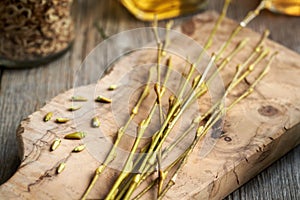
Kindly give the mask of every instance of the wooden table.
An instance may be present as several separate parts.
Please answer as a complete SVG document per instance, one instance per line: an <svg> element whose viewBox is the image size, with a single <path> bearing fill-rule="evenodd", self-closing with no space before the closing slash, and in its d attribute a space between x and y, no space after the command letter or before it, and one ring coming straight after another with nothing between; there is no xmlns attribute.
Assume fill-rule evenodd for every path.
<svg viewBox="0 0 300 200"><path fill-rule="evenodd" d="M0 176L0 183L5 182L16 170L20 161L18 156L15 132L20 121L36 110L40 108L50 99L60 93L72 88L74 81L74 72L88 53L103 39L95 26L96 22L105 32L105 34L109 36L122 31L144 26L148 26L151 24L138 21L121 6L118 1L114 0L107 1L91 0L85 1L79 0L80 4L77 13L78 19L77 38L72 49L64 56L48 65L29 69L15 70L4 69L0 68ZM227 199L295 199L300 198L299 194L300 188L300 146L289 153L249 182L227 197ZM300 29L300 18L274 14L265 11L249 26L256 31L261 32L267 28L271 29L271 38L297 52L300 53L300 41L299 37ZM234 0L229 10L228 16L236 20L240 20L246 13L249 9L253 9L258 3L258 1L250 1ZM82 74L77 81L76 85L84 85L92 82L96 78L89 75ZM220 11L222 6L222 0L209 2L209 9ZM190 16L174 20L177 24L191 17Z"/></svg>

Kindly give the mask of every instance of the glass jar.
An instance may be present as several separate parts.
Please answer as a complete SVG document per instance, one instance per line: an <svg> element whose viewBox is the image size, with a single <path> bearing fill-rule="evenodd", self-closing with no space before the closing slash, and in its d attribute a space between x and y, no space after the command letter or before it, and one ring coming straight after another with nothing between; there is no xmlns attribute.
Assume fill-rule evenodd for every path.
<svg viewBox="0 0 300 200"><path fill-rule="evenodd" d="M73 0L0 0L0 66L17 68L22 67L31 67L47 63L51 61L66 52L71 45L74 38L74 25L72 15L71 13Z"/></svg>

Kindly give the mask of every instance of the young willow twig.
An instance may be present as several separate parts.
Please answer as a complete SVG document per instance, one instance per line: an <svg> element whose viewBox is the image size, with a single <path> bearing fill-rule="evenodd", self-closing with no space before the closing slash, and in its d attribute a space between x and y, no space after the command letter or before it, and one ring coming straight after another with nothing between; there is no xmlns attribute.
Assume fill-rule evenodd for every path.
<svg viewBox="0 0 300 200"><path fill-rule="evenodd" d="M203 49L195 62L191 64L185 80L182 83L177 97L170 98L168 112L165 117L163 116L162 105L162 98L166 90L166 85L170 74L171 66L171 59L167 58L168 67L165 76L164 82L162 82L161 67L162 57L167 54L165 51L169 43L169 30L171 25L167 23L167 28L166 37L164 43L159 38L157 26L157 22L155 19L153 30L157 44L157 59L156 68L157 77L154 85L154 89L156 96L156 100L153 104L148 115L139 125L137 131L137 135L131 148L130 154L127 158L124 166L112 188L106 197L107 200L118 199L126 200L130 199L135 189L152 174L151 170L158 165L158 177L147 187L139 194L134 199L138 199L149 190L156 185L158 186L157 197L160 200L175 183L178 172L182 169L196 145L205 134L219 121L226 111L230 110L233 106L251 93L256 85L265 75L269 69L270 64L273 59L274 55L272 55L270 60L264 70L262 70L257 78L241 96L236 99L227 107L223 106L221 103L236 86L240 83L253 71L255 66L268 55L268 50L262 50L262 43L267 34L262 38L248 58L242 64L238 65L237 69L223 96L202 116L198 116L192 121L191 125L177 140L162 151L163 145L178 121L187 108L203 94L208 91L208 85L215 77L230 61L234 57L241 51L248 41L246 40L241 41L234 50L230 52L227 58L223 59L217 70L212 73L210 71L214 63L220 59L226 49L233 39L250 21L256 17L263 8L263 4L260 4L255 10L250 12L232 32L227 40L223 44L217 54L213 54L203 73L197 76L193 80L192 89L187 89L188 84L195 75L195 68L201 60L204 53L212 44L213 38L226 14L231 0L225 0L222 12L214 26L210 35ZM114 160L116 149L121 139L127 128L137 114L142 103L149 93L152 70L150 70L148 81L126 124L118 130L115 142L103 164L98 167L92 180L82 199L86 198L90 191L94 186L98 178L108 164ZM175 161L164 169L161 168L161 163L176 146L195 128L197 129L193 142ZM159 109L160 127L158 131L153 135L150 142L138 152L143 154L134 159L134 155L138 150L142 138L149 125L157 107ZM175 170L167 183L163 183L171 170ZM136 174L131 174L135 171L139 172Z"/></svg>
<svg viewBox="0 0 300 200"><path fill-rule="evenodd" d="M150 113L147 118L140 123L138 127L137 136L135 140L132 148L124 166L122 170L120 175L119 175L112 188L105 199L107 200L111 200L115 199L115 196L117 192L118 188L122 182L125 177L131 172L133 163L133 157L138 147L140 141L142 137L149 125L155 110L156 109L152 109Z"/></svg>
<svg viewBox="0 0 300 200"><path fill-rule="evenodd" d="M219 72L225 68L225 67L232 59L238 53L244 48L248 41L248 39L247 38L238 43L238 44L235 49L232 50L226 58L227 59L223 59L221 63L217 69L208 79L206 83L207 86L211 85L210 84L219 73ZM197 94L194 96L194 100L197 99L205 93L206 93L208 89L209 88L204 85L204 86L199 88L199 90L195 91L195 85L193 85L194 86L190 89L189 94L190 94L194 92ZM196 84L198 81L200 77L198 76L194 78L193 83ZM186 101L186 99L184 100Z"/></svg>
<svg viewBox="0 0 300 200"><path fill-rule="evenodd" d="M190 126L175 142L166 149L166 151L169 151L173 149L181 140L185 138L194 127L210 115L214 109L215 110L218 107L221 101L218 101L205 113L201 116L198 117L193 120ZM227 92L227 93L233 89L235 87L247 76L252 72L255 66L256 65L264 58L267 56L268 52L269 51L263 51L259 56L251 65L249 65L247 70L234 82L233 83L230 89L228 87ZM261 41L257 44L257 46L261 46L263 41L264 38L265 40L265 34L264 34ZM240 45L238 45L235 50L232 51L232 54L236 52L236 50L240 48ZM253 51L254 52L256 52L256 48L257 50L256 46ZM210 79L206 82L208 82L212 79ZM243 42L239 43L242 44ZM226 94L223 95L226 96ZM225 97L221 98L222 99Z"/></svg>
<svg viewBox="0 0 300 200"><path fill-rule="evenodd" d="M231 2L231 0L225 0L222 10L222 11L213 28L211 33L210 34L208 39L207 40L207 41L204 46L204 50L205 48L206 50L211 47L214 35L216 34L218 28L225 17L229 6Z"/></svg>
<svg viewBox="0 0 300 200"><path fill-rule="evenodd" d="M260 55L248 68L246 72L239 78L238 78L243 68L240 67L237 71L234 78L234 81L231 82L229 89L225 94L224 96L233 88L243 79L240 78L245 77L252 71L254 66L267 55L267 52L265 51L260 54ZM169 187L170 187L174 184L171 183L175 183L174 180L177 175L177 172L175 175L167 185L167 186L163 191L161 194L162 197L165 194ZM236 101L233 102L236 103L245 97L249 94L248 90L246 93L245 91L245 95L243 95ZM253 58L254 54L251 56L250 57L244 64L245 67L248 63ZM218 118L219 118L218 116L221 116L220 113L215 119L213 124L212 122L211 125L209 127L219 120ZM219 112L221 113L225 112L224 108L220 107L218 108L223 112ZM196 85L199 86L200 81L201 83L201 78ZM182 167L185 162L186 161L182 160ZM232 39L237 33L237 32L230 38ZM261 77L266 73L262 73ZM225 44L225 47L223 46L225 50L226 46ZM232 106L228 107L231 108ZM188 157L187 155L186 159ZM257 78L260 79L262 78ZM223 65L225 65L224 63ZM251 91L250 89L249 91ZM213 119L212 117L211 119ZM208 122L207 124L209 124ZM205 133L204 131L203 133ZM192 147L191 149L193 149ZM159 198L161 198L160 196ZM255 50L256 52L256 49Z"/></svg>
<svg viewBox="0 0 300 200"><path fill-rule="evenodd" d="M226 90L227 93L234 88L237 84L241 82L241 80L245 78L249 73L253 71L254 66L263 58L265 58L267 54L268 54L266 49L263 53L261 53L262 49L262 46L265 40L268 36L270 31L266 30L262 35L259 41L253 49L252 51L244 63L238 65L237 68L239 70L235 75L231 83L236 82L231 86L232 88ZM222 61L219 67L211 76L208 80L207 82L208 86L210 83L215 77L219 71L225 67L230 61L233 57L235 55L246 45L247 39L241 41L234 50L230 53L228 57ZM214 111L219 104L215 104L211 107L210 107L209 111L204 114L201 119L202 120L204 119ZM197 91L197 96L194 98L198 98L205 93L208 88L204 86L203 90ZM250 66L249 63L259 52L261 54L260 55L258 59L253 63ZM240 77L239 76L241 72L241 71L246 67L244 66L249 65L245 75L244 73L242 77ZM226 94L217 102L219 103L223 101ZM237 77L238 77L239 77L238 81L236 81Z"/></svg>
<svg viewBox="0 0 300 200"><path fill-rule="evenodd" d="M181 104L180 100L177 99L175 103L172 107L160 129L158 133L153 136L151 144L148 150L144 160L141 165L139 171L143 174L148 171L155 162L155 157L157 153L157 150L159 150L171 131L183 112L188 106L188 105L185 101L182 106L178 112L178 109ZM202 77L197 84L197 86L202 84L210 69L213 63L214 57L212 57L207 67L204 72ZM143 179L139 176L139 179L130 186L126 195L127 196L129 197L137 186L138 186ZM192 93L189 99L188 97L188 101L191 101L193 95Z"/></svg>
<svg viewBox="0 0 300 200"><path fill-rule="evenodd" d="M126 180L122 181L127 183L125 185L124 187L120 189L118 196L117 195L116 199L124 199L123 196L126 192L127 197L131 192L130 191L134 192L133 191L133 188L135 188L131 186L134 185L138 183L141 176L138 175L132 176L128 179L130 180ZM172 67L171 58L170 56L167 60L166 64L167 66L167 70L162 87L160 95L163 96L166 90L165 91L165 87L168 81ZM140 156L136 161L134 165L134 169L137 170L138 164L145 158L142 156ZM159 105L158 102L159 101L155 101L151 109L152 110L156 110L157 106ZM142 153L146 153L147 148L148 149L147 145L141 152ZM156 98L158 98L157 96Z"/></svg>
<svg viewBox="0 0 300 200"><path fill-rule="evenodd" d="M160 82L160 71L159 67L160 61L161 49L160 45L161 43L158 36L157 30L158 29L154 28L154 31L156 39L158 46L158 61L157 63L158 85ZM212 43L211 42L213 36L216 32L217 28L221 22L227 10L228 4L229 6L230 1L226 1L222 14L219 19L217 24L216 24L212 33L210 36L210 42L208 43ZM154 144L153 146L149 148L150 152L152 153L155 146L158 141L158 139L160 139L162 132L158 132L160 133L154 134L158 136L154 138L153 143ZM161 97L160 93L160 89L159 85L156 86L156 91L158 99L159 104L160 102L160 97ZM209 70L209 69L205 71L204 75L201 80L199 80L198 85L202 83L204 79L203 78L204 77L206 76ZM171 116L175 111L175 109L174 109L167 115ZM146 163L145 161L143 164L142 162L141 169ZM154 25L154 27L157 27L157 21ZM206 44L206 48L209 48L210 44L208 44L207 46ZM177 108L179 105L178 100L177 102ZM184 90L181 90L181 93L183 93ZM190 68L192 69L195 67L193 66ZM176 108L175 104L173 108ZM211 66L212 64L208 65ZM163 137L162 140L164 140ZM130 187L133 188L135 187ZM133 189L128 189L131 190Z"/></svg>
<svg viewBox="0 0 300 200"><path fill-rule="evenodd" d="M169 77L171 69L171 60L170 56L167 60L167 70L165 78L163 83L160 86L161 80L160 63L163 49L162 48L162 44L159 39L157 29L155 26L153 30L156 37L158 49L157 58L157 82L155 85L155 91L157 96L157 100L154 104L151 111L153 114L158 104L159 108L160 116L160 119L161 123L163 119L162 114L162 110L161 99L165 91L165 87ZM111 199L115 198L114 194L115 195L117 190L120 185L124 180L128 174L124 173L123 170L109 194L108 193L107 199ZM127 183L124 188L121 190L120 195L116 198L121 198L123 194L125 195L124 199L127 199L128 194L131 194L128 191L126 195L124 191L127 187ZM151 114L149 121L148 119L149 123L152 116ZM139 178L135 178L132 180L136 180ZM148 123L145 128L145 130L148 125ZM138 145L138 142L134 144ZM130 180L126 182L130 183ZM168 38L165 39L168 40ZM161 179L160 182L162 181ZM130 192L130 187L129 190Z"/></svg>
<svg viewBox="0 0 300 200"><path fill-rule="evenodd" d="M226 41L221 47L216 57L216 61L218 61L220 57L221 57L225 50L231 42L236 35L251 22L254 18L258 16L261 11L262 10L263 10L265 6L264 5L264 1L261 1L261 2L257 8L253 11L250 11L246 16L232 32L229 37Z"/></svg>
<svg viewBox="0 0 300 200"><path fill-rule="evenodd" d="M231 2L231 0L225 0L223 6L221 14L218 18L216 23L215 23L213 28L209 36L209 37L206 42L203 49L198 57L197 62L196 60L195 65L197 65L201 62L204 52L210 48L213 42L213 38L215 35L223 20L227 13L228 8Z"/></svg>
<svg viewBox="0 0 300 200"><path fill-rule="evenodd" d="M163 197L172 186L175 185L176 178L179 172L187 161L188 157L191 153L199 141L211 128L220 118L222 114L228 111L233 108L234 104L235 105L250 94L252 93L255 87L267 73L269 71L270 67L271 64L277 52L275 52L271 57L267 64L263 70L255 80L244 93L235 100L227 107L223 107L219 110L215 116L215 118L211 117L207 123L203 126L199 126L196 136L192 144L189 148L187 153L186 153L184 158L181 161L178 168L175 171L172 177L165 188L161 194L158 199L162 199Z"/></svg>
<svg viewBox="0 0 300 200"><path fill-rule="evenodd" d="M132 110L129 118L124 126L119 129L117 133L117 137L114 143L112 148L107 156L105 160L95 171L94 178L93 176L92 180L87 189L83 195L81 199L85 200L92 189L96 183L99 177L109 163L113 161L115 156L115 151L123 135L127 129L130 123L133 119L138 113L140 107L145 98L147 97L149 93L149 89L151 81L153 74L153 70L149 70L148 80L146 85L138 101Z"/></svg>
<svg viewBox="0 0 300 200"><path fill-rule="evenodd" d="M161 137L163 131L159 131L152 140L152 143L149 149L150 154L154 155L154 148L160 149L162 145L162 144L168 135L165 132L163 137ZM182 102L181 102L180 98L177 98L176 101L169 112L167 118L164 122L169 122L162 125L163 128L160 130L164 130L166 128L166 124L170 123L171 117L177 111L179 107ZM230 2L226 0L222 14L219 19L217 24L215 26L210 36L210 40L205 47L205 48L209 48L212 39L225 14L227 10L227 8ZM211 67L214 60L214 56L208 66L204 72L203 75L196 84L195 87L198 87L202 85ZM184 108L178 111L182 113L189 104L194 99L193 94L190 94L186 104L182 106ZM130 186L129 190L132 191L139 183L134 182L134 184ZM141 166L140 170L145 170L145 166L147 162L144 161ZM190 77L195 66L193 64L192 66L188 77ZM157 42L159 45L159 40L157 32L155 33ZM175 124L178 118L178 117L175 116L175 122L171 121L173 122L170 124ZM180 94L182 95L185 88L184 86L182 90L180 90ZM202 56L203 51L199 56L198 61L200 61ZM168 125L168 130L170 130L174 127ZM147 160L147 159L151 160L151 157L148 156L144 159ZM158 139L162 140L157 144L158 143ZM161 180L159 184L162 184ZM159 93L157 95L159 98ZM177 115L180 116L180 114ZM188 82L187 80L186 83ZM169 120L168 118L169 115Z"/></svg>

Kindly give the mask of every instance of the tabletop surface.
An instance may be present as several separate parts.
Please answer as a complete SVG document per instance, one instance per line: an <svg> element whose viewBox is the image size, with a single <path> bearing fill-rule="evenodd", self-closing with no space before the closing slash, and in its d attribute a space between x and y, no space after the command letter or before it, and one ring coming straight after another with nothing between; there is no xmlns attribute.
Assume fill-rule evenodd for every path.
<svg viewBox="0 0 300 200"><path fill-rule="evenodd" d="M98 1L100 0L79 0L79 6L77 10L77 26L76 39L72 49L61 58L47 65L28 69L14 70L4 69L0 68L0 184L6 181L16 170L20 162L18 155L18 149L16 141L16 130L21 120L40 108L52 98L58 94L72 88L75 80L74 73L76 69L91 50L104 39L103 35L99 34L99 26L105 33L105 35L110 36L119 32L139 27L150 26L150 23L142 22L136 19L116 0ZM300 199L299 193L300 189L300 147L297 147L247 183L227 197L226 199ZM260 16L251 23L249 27L258 32L262 32L268 28L271 32L271 39L299 53L300 53L300 18L274 14L267 11L263 11ZM254 9L258 4L258 0L249 1L233 0L228 12L228 17L238 21L242 19L250 9ZM76 85L85 85L90 83L96 78L83 74L76 78ZM220 12L224 0L209 1L208 9ZM175 19L175 24L187 20L192 16L188 16Z"/></svg>

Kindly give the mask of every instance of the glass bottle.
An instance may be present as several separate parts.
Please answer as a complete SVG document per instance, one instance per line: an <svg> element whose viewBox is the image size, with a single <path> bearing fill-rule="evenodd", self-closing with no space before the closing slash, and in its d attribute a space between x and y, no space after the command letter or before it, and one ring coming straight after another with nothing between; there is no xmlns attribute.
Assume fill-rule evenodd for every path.
<svg viewBox="0 0 300 200"><path fill-rule="evenodd" d="M73 0L0 0L0 66L17 68L24 67L31 67L47 63L61 55L68 50L74 39L74 25L72 15L71 13Z"/></svg>
<svg viewBox="0 0 300 200"><path fill-rule="evenodd" d="M121 3L137 18L141 20L148 21L152 21L156 18L157 20L161 20L166 19L177 17L183 15L191 14L197 12L206 8L208 0L121 0Z"/></svg>
<svg viewBox="0 0 300 200"><path fill-rule="evenodd" d="M269 9L270 11L284 14L296 16L300 16L300 0L263 0L265 3L265 8Z"/></svg>

